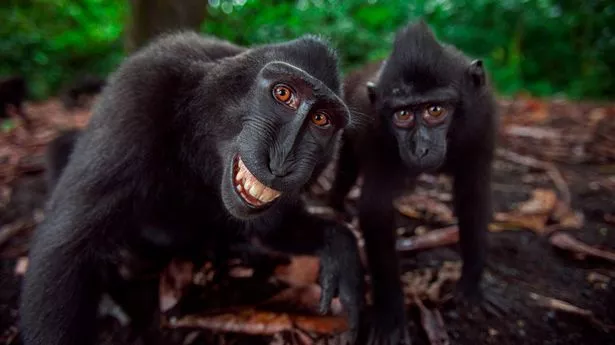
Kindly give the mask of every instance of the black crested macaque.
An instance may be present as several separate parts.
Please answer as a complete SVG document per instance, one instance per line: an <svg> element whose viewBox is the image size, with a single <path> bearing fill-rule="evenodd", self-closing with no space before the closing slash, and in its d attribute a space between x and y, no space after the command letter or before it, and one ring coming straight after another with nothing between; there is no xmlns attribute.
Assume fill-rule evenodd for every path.
<svg viewBox="0 0 615 345"><path fill-rule="evenodd" d="M103 291L117 288L115 273L122 251L129 250L148 259L162 269L172 257L200 260L205 248L215 248L219 240L241 234L254 236L271 249L289 253L315 254L321 258L320 282L323 288L321 310L326 311L337 291L348 314L349 322L354 333L363 299L363 274L355 237L345 226L307 214L299 193L312 175L316 165L331 158L342 130L354 122L342 99L336 53L322 40L309 36L284 43L260 46L249 49L190 33L179 33L159 38L126 60L110 79L95 107L87 128L82 132L49 200L46 218L36 231L30 251L30 264L24 280L20 306L21 328L25 345L91 345L95 337L96 306ZM158 310L157 277L146 292L141 281L140 293L145 304Z"/></svg>
<svg viewBox="0 0 615 345"><path fill-rule="evenodd" d="M392 53L384 62L371 64L349 75L344 81L345 99L350 109L372 116L372 124L359 130L345 130L336 177L329 199L334 208L343 211L345 197L361 172L364 179L358 207L360 226L363 233L373 287L374 323L368 339L370 344L396 344L400 341L409 342L405 324L405 314L395 242L392 201L408 181L411 187L421 172L438 171L450 174L454 179L454 209L459 222L463 271L457 290L459 296L475 298L480 296L479 285L485 261L487 227L492 215L491 200L491 167L497 121L495 102L481 60L472 61L452 46L439 43L427 25L423 21L406 27L397 34Z"/></svg>
<svg viewBox="0 0 615 345"><path fill-rule="evenodd" d="M0 119L9 118L13 114L23 120L25 128L30 128L32 123L30 118L25 112L23 108L23 103L28 96L28 91L26 82L24 78L20 76L10 76L6 77L0 78Z"/></svg>

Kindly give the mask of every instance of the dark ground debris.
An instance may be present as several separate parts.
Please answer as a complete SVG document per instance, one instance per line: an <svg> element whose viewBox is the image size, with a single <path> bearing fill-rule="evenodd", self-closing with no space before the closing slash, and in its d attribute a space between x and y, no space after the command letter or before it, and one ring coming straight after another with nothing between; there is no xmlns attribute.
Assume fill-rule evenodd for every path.
<svg viewBox="0 0 615 345"><path fill-rule="evenodd" d="M593 149L584 151L587 156L571 155L575 162L566 162L560 140L551 143L531 134L536 142L550 146L540 155L533 155L532 146L510 143L518 131L506 137L506 146L547 161L549 152L556 152L556 167L565 180L571 195L570 209L582 213L583 219L580 229L552 226L552 214L545 226L549 231L509 226L489 234L489 262L484 283L486 297L496 307L475 309L456 305L452 301L436 302L423 298L422 307L412 304L408 309L410 331L415 345L430 344L426 323L433 323L436 330L444 327L449 343L462 345L491 344L505 345L514 344L615 344L615 262L589 256L582 257L569 250L559 249L552 245L550 235L563 232L588 245L613 252L615 248L615 161L609 158L610 146L603 128L599 127L599 149L593 141L583 138L584 145ZM16 266L27 254L32 221L40 218L47 192L41 169L36 168L45 141L52 137L48 132L85 123L78 113L68 119L56 101L26 107L28 112L41 129L30 137L17 129L0 134L0 225L3 230L22 221L23 229L15 231L0 247L0 344L20 344L16 325L20 278L15 272ZM234 277L224 279L183 297L200 301L203 308L223 308L236 323L238 314L271 325L289 315L311 315L309 310L286 314L293 301L304 306L312 302L298 301L315 292L309 289L292 291L277 304L272 302L269 306L273 314L249 314L252 307L278 294L289 285L264 279ZM495 165L494 193L496 212L509 212L521 203L530 199L538 188L560 192L546 172L499 158ZM170 344L248 344L321 343L306 332L285 331L274 335L252 335L189 329L170 329L165 331ZM556 126L567 121L552 119L558 116L552 109L572 117L588 114L598 117L612 114L612 107L602 113L584 105L575 113L572 104L551 106L535 105L533 99L528 106L506 104L507 111L517 117L503 122L508 126L512 123L538 127ZM456 244L421 250L401 253L404 272L441 269L444 263L460 261ZM426 216L420 209L415 219L399 214L399 235L405 238L449 225L446 219ZM120 326L121 317L107 315L100 319L101 344L123 344L130 335L130 326ZM447 180L426 177L418 188L432 199L450 206ZM308 319L301 322L326 322L338 322L339 318L325 319ZM432 334L431 344L448 341ZM27 146L28 138L39 141ZM29 158L29 164L15 164ZM421 313L421 308L427 308L430 314ZM569 143L564 146L576 150ZM307 281L313 278L299 277Z"/></svg>

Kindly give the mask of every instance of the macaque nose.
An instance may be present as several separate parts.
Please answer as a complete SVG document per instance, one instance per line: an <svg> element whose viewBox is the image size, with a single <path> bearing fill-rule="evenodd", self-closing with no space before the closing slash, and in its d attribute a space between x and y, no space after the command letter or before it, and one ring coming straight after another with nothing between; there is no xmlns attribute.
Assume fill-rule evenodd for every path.
<svg viewBox="0 0 615 345"><path fill-rule="evenodd" d="M417 155L419 158L423 158L428 154L429 150L430 149L425 147L417 150Z"/></svg>

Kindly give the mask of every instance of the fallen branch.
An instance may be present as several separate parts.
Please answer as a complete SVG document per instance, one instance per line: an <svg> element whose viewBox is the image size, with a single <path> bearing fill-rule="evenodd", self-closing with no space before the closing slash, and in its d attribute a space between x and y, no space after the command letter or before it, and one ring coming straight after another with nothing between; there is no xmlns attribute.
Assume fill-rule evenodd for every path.
<svg viewBox="0 0 615 345"><path fill-rule="evenodd" d="M542 296L535 293L529 293L530 298L537 302L538 305L565 312L579 315L584 316L591 316L593 315L592 311L575 306L567 302L553 298L549 297Z"/></svg>
<svg viewBox="0 0 615 345"><path fill-rule="evenodd" d="M459 228L456 225L429 231L422 235L419 235L404 239L397 239L396 248L399 251L411 251L428 249L438 247L445 246L457 243L459 240Z"/></svg>
<svg viewBox="0 0 615 345"><path fill-rule="evenodd" d="M232 332L256 335L273 335L280 332L292 330L293 324L288 314L283 314L271 312L259 312L249 309L231 313L227 313L215 315L189 315L177 320L170 320L165 326L172 328L197 328L206 329L218 332Z"/></svg>
<svg viewBox="0 0 615 345"><path fill-rule="evenodd" d="M415 297L414 300L415 304L419 307L421 314L421 323L426 333L431 345L446 345L450 344L450 340L446 331L443 319L440 313L437 309L433 309L433 310L426 308L422 302L419 298Z"/></svg>
<svg viewBox="0 0 615 345"><path fill-rule="evenodd" d="M544 170L551 179L559 192L562 200L566 205L570 205L571 199L571 195L569 187L567 183L556 166L552 163L541 161L533 157L521 155L509 150L499 148L496 151L497 155L503 159L525 166L537 169Z"/></svg>
<svg viewBox="0 0 615 345"><path fill-rule="evenodd" d="M321 293L321 287L315 283L311 285L305 286L291 287L281 291L276 295L261 303L257 304L257 307L264 309L269 309L276 308L276 306L284 306L287 310L291 309L295 311L314 313L318 313ZM343 311L341 303L337 297L332 300L330 308L331 314L335 316L342 315Z"/></svg>
<svg viewBox="0 0 615 345"><path fill-rule="evenodd" d="M579 307L567 302L557 299L549 297L542 296L535 293L529 293L530 298L537 302L538 305L549 308L555 310L577 315L588 318L590 321L599 326L608 332L615 329L615 325L609 325L604 323L600 320L596 318L592 311Z"/></svg>
<svg viewBox="0 0 615 345"><path fill-rule="evenodd" d="M567 233L560 232L555 234L550 237L550 243L558 248L574 252L576 254L592 256L604 259L615 263L615 253L608 251L595 248L584 243L576 239Z"/></svg>
<svg viewBox="0 0 615 345"><path fill-rule="evenodd" d="M163 326L171 328L194 328L207 329L216 332L230 332L257 335L274 335L281 332L295 332L299 330L308 333L312 333L332 335L346 331L348 326L344 317L328 316L303 316L265 311L260 311L249 308L233 312L213 315L209 314L201 315L189 315L177 320L170 320Z"/></svg>
<svg viewBox="0 0 615 345"><path fill-rule="evenodd" d="M36 224L36 222L30 219L28 220L18 220L12 223L6 225L0 228L0 246L4 245L7 242L13 237L22 232L28 230L32 229Z"/></svg>

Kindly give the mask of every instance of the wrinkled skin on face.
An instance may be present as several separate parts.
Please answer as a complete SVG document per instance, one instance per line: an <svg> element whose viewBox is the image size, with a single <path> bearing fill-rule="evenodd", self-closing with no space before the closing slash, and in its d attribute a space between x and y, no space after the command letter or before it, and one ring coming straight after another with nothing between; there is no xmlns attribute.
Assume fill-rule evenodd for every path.
<svg viewBox="0 0 615 345"><path fill-rule="evenodd" d="M283 62L270 62L258 72L257 81L252 86L245 100L247 112L238 117L238 121L241 125L241 130L235 139L236 149L226 153L226 167L221 186L221 194L226 207L231 214L238 218L250 218L258 215L264 210L275 204L278 199L297 196L302 188L313 177L315 166L329 159L339 138L340 129L344 128L349 122L349 112L342 100L326 84L302 69Z"/></svg>
<svg viewBox="0 0 615 345"><path fill-rule="evenodd" d="M415 172L434 171L442 165L446 158L449 135L454 119L472 116L469 106L472 102L466 96L480 90L485 86L485 74L480 60L470 61L454 49L438 42L429 29L418 25L407 29L406 34L398 36L393 54L382 64L377 82L369 82L366 86L370 101L379 115L379 119L396 139L400 157L408 169ZM403 49L411 45L413 49ZM413 41L403 43L399 40Z"/></svg>

